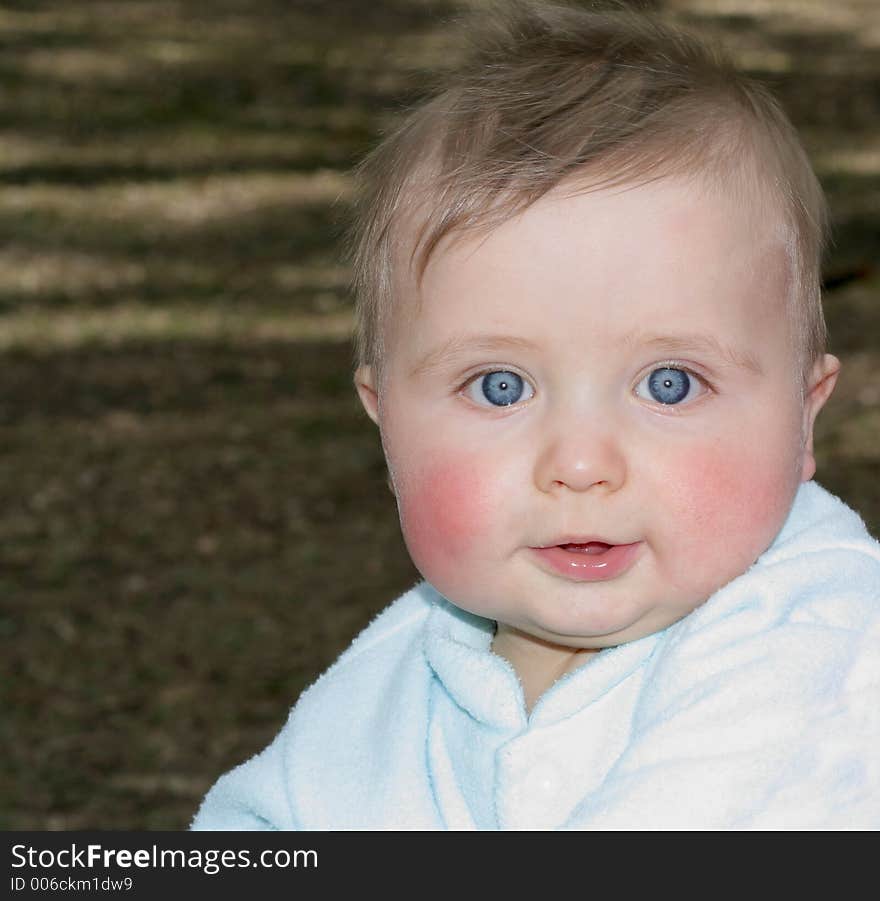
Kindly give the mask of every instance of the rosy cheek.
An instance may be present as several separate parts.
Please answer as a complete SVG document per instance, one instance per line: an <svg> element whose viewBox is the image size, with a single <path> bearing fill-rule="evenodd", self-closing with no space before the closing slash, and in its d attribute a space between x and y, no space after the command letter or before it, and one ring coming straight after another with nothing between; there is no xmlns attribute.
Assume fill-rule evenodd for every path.
<svg viewBox="0 0 880 901"><path fill-rule="evenodd" d="M783 524L797 486L792 467L780 465L785 456L767 448L733 448L729 445L694 449L674 473L667 472L668 484L675 485L670 500L670 529L696 569L718 570L720 561L725 561L723 576L729 578L744 570L765 550Z"/></svg>
<svg viewBox="0 0 880 901"><path fill-rule="evenodd" d="M415 564L429 581L438 569L445 571L474 551L491 532L491 517L492 505L486 474L474 463L473 458L450 459L449 455L417 472L408 473L397 485L401 526L407 546Z"/></svg>

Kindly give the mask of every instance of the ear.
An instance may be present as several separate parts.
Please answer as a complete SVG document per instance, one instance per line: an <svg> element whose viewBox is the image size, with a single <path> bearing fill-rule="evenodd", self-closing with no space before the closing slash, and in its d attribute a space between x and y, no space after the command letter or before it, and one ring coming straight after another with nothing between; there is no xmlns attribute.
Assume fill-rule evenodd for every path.
<svg viewBox="0 0 880 901"><path fill-rule="evenodd" d="M364 409L369 417L378 425L379 419L379 400L374 368L370 366L361 366L355 371L354 383Z"/></svg>
<svg viewBox="0 0 880 901"><path fill-rule="evenodd" d="M801 481L808 481L814 477L816 465L813 446L813 431L817 415L832 393L836 384L841 365L839 359L832 355L826 354L815 363L811 373L804 405L803 420L804 451L801 476Z"/></svg>

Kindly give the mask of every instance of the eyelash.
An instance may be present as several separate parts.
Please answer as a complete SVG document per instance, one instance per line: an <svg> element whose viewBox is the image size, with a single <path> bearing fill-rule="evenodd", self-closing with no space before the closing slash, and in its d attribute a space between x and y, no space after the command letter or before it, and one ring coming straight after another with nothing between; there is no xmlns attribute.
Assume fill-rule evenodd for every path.
<svg viewBox="0 0 880 901"><path fill-rule="evenodd" d="M533 381L515 367L501 364L485 368L465 378L456 391L457 394L464 396L468 388L478 382L481 378L494 373L509 372L517 376L527 385L531 388L533 397L537 390L534 386ZM501 412L506 412L519 408L532 398L528 398L524 401L518 401L508 405L501 405L483 404L468 398L472 404L481 408Z"/></svg>
<svg viewBox="0 0 880 901"><path fill-rule="evenodd" d="M704 388L706 393L715 393L715 389L707 377L687 365L675 360L662 360L654 363L641 374L634 384L636 388L654 371L662 369L670 369L682 371L690 378L694 379ZM516 375L532 388L533 397L537 390L530 379L519 371L516 367L500 364L485 368L465 378L456 390L457 394L462 395L472 385L485 376L499 372L510 372ZM679 408L689 406L698 401L699 397L684 404L664 404L658 401L653 401L654 408L669 413L675 414L679 412ZM507 411L521 407L526 401L505 405L480 404L475 401L470 401L481 408L499 411Z"/></svg>
<svg viewBox="0 0 880 901"><path fill-rule="evenodd" d="M686 403L664 404L658 401L649 401L655 409L674 415L680 413L682 408L688 407L699 401L707 393L715 393L714 387L706 377L689 366L678 361L672 360L665 360L654 363L641 374L635 384L636 388L653 372L663 369L671 369L683 372L690 378L699 383L704 388L704 394L692 399Z"/></svg>

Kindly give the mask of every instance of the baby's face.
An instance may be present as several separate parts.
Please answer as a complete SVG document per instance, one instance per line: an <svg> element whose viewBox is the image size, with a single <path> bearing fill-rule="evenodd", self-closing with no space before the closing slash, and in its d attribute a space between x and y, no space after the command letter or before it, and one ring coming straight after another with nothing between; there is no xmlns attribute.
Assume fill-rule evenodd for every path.
<svg viewBox="0 0 880 901"><path fill-rule="evenodd" d="M790 270L777 224L744 203L671 178L647 186L568 197L557 191L490 233L441 248L431 260L420 289L420 307L388 339L388 356L381 383L375 384L368 369L359 373L361 397L380 426L407 547L419 572L453 603L520 633L569 648L599 648L642 637L681 618L754 562L780 530L800 482L813 476L812 422L833 383L834 358L827 357L814 369L822 385L802 400L787 304Z"/></svg>

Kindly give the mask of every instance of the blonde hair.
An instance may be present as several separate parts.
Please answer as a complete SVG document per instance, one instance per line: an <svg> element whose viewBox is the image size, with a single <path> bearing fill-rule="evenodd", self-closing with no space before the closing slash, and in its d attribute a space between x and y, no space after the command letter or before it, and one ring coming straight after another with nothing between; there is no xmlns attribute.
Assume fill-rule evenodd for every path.
<svg viewBox="0 0 880 901"><path fill-rule="evenodd" d="M821 265L828 234L828 215L823 193L796 132L779 104L764 87L744 75L716 48L656 17L614 4L583 8L506 1L461 30L472 50L459 68L442 75L429 98L409 114L356 169L357 190L349 245L357 314L356 351L358 365L382 366L384 334L395 313L395 265L409 253L410 270L419 278L443 237L466 230L491 228L528 207L556 186L570 183L579 190L644 183L664 176L701 173L718 185L756 188L781 210L792 267L794 337L804 370L824 352L826 335L821 303Z"/></svg>

